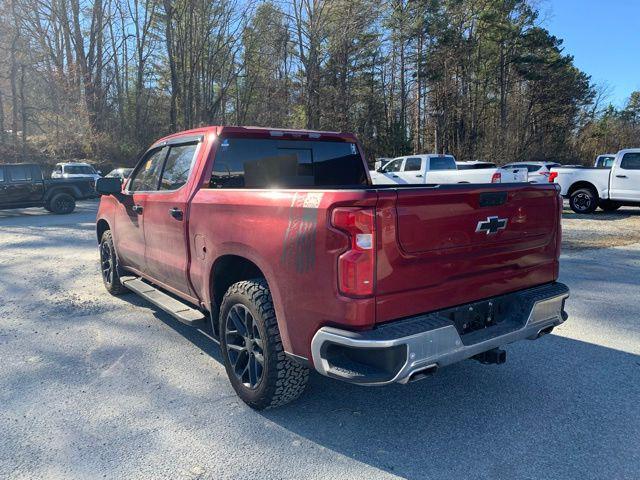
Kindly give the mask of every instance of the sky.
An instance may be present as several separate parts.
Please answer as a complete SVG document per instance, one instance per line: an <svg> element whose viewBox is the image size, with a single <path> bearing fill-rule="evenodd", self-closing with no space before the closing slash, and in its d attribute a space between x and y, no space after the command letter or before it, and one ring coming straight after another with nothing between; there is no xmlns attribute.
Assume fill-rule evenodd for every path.
<svg viewBox="0 0 640 480"><path fill-rule="evenodd" d="M599 84L606 83L610 90L609 102L618 107L623 107L632 91L640 90L640 0L547 0L541 6L543 25L554 35L564 40L564 52L574 56L575 65L592 77L592 81Z"/></svg>

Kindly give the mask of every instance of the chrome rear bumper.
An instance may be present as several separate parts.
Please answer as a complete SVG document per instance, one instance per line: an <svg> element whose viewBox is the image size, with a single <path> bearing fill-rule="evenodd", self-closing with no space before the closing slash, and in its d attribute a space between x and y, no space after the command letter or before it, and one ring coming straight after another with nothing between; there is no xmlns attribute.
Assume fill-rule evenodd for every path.
<svg viewBox="0 0 640 480"><path fill-rule="evenodd" d="M561 283L552 283L499 297L389 323L365 332L356 332L330 327L322 327L314 336L311 347L314 366L320 374L363 385L381 385L395 382L406 383L438 368L457 362L522 339L535 339L567 320L564 304L569 295L569 289ZM457 312L479 310L491 312L493 302L501 302L509 307L509 313L496 323L488 321L487 326L461 335L454 321Z"/></svg>

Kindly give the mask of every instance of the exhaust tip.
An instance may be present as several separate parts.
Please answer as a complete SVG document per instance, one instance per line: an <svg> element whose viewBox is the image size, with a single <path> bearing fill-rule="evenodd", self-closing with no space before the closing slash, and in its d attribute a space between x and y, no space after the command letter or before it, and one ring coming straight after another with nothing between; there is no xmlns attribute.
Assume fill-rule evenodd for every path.
<svg viewBox="0 0 640 480"><path fill-rule="evenodd" d="M536 338L539 338L545 335L552 333L553 329L554 331L554 326L549 326L539 331Z"/></svg>

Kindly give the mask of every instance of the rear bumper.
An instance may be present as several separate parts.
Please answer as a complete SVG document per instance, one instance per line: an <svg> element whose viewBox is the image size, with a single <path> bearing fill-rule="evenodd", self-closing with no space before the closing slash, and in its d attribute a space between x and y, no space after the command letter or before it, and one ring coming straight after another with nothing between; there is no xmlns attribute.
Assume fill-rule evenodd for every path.
<svg viewBox="0 0 640 480"><path fill-rule="evenodd" d="M406 383L440 367L455 363L501 346L523 339L535 339L567 320L564 304L569 295L569 288L560 283L552 283L498 297L389 323L365 332L354 332L331 327L322 327L314 336L311 347L314 366L319 373L331 377L364 385L381 385L395 382ZM460 325L470 315L483 315L486 327L459 334ZM494 315L494 304L507 308L497 323Z"/></svg>

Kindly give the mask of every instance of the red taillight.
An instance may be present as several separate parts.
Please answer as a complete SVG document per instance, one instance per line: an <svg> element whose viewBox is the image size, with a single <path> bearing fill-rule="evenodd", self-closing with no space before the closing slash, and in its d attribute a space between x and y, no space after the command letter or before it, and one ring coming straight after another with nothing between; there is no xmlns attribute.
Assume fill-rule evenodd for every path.
<svg viewBox="0 0 640 480"><path fill-rule="evenodd" d="M499 172L497 172L493 174L491 181L491 183L501 183L501 173Z"/></svg>
<svg viewBox="0 0 640 480"><path fill-rule="evenodd" d="M375 259L375 213L373 208L341 207L333 210L331 222L334 227L345 232L349 235L349 249L338 258L338 283L339 291L344 295L354 297L361 297L373 295L374 289Z"/></svg>
<svg viewBox="0 0 640 480"><path fill-rule="evenodd" d="M549 183L553 183L558 176L558 172L550 172L549 175L548 179Z"/></svg>

